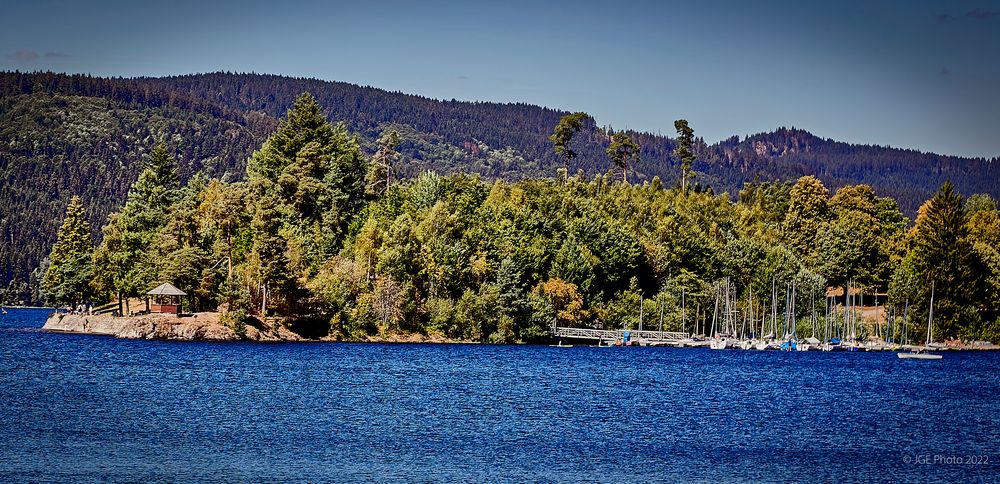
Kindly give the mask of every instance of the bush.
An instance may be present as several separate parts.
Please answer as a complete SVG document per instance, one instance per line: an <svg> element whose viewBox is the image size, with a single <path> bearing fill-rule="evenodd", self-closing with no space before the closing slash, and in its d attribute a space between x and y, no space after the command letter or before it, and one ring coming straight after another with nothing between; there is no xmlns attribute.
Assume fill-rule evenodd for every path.
<svg viewBox="0 0 1000 484"><path fill-rule="evenodd" d="M235 333L242 339L246 338L247 321L249 316L245 309L236 309L236 310L224 312L220 317L220 323L234 330Z"/></svg>
<svg viewBox="0 0 1000 484"><path fill-rule="evenodd" d="M444 335L449 333L451 328L454 323L455 313L455 307L454 303L451 299L441 298L429 298L426 303L426 313L428 320L426 328L428 334L437 334Z"/></svg>

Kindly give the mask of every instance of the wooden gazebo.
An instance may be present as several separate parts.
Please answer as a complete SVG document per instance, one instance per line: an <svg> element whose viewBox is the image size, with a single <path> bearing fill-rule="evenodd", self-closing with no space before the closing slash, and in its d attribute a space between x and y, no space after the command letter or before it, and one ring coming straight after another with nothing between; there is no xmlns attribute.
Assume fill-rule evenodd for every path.
<svg viewBox="0 0 1000 484"><path fill-rule="evenodd" d="M173 314L179 314L181 311L181 298L187 294L169 283L165 283L147 292L147 307L150 312ZM150 296L154 300L150 305Z"/></svg>

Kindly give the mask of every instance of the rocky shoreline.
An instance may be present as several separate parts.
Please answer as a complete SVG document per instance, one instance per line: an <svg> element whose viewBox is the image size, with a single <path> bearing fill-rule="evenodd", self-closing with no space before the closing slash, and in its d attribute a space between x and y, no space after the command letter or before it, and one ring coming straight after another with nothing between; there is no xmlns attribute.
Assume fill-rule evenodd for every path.
<svg viewBox="0 0 1000 484"><path fill-rule="evenodd" d="M300 336L283 328L267 331L251 326L246 327L246 336L242 337L230 327L220 323L217 313L198 313L180 318L174 315L155 314L127 317L114 317L106 315L79 315L60 313L54 313L46 321L42 329L49 331L111 336L127 339L149 339L196 341L302 341Z"/></svg>
<svg viewBox="0 0 1000 484"><path fill-rule="evenodd" d="M154 314L126 317L114 317L107 315L80 315L61 313L55 313L49 316L42 329L46 331L110 336L126 339L195 341L221 341L295 342L306 341L336 342L341 340L333 337L326 337L318 339L307 339L283 327L265 329L250 325L246 326L245 335L241 337L234 329L219 322L219 313L207 312L180 317L164 314ZM380 343L467 343L446 338L440 335L427 335L412 333L378 336L369 336L356 342Z"/></svg>

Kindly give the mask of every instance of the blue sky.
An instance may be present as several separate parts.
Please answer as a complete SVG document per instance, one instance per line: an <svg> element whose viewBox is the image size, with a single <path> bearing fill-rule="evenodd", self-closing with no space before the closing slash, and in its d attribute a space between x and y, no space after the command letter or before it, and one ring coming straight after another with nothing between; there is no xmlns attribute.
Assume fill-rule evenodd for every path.
<svg viewBox="0 0 1000 484"><path fill-rule="evenodd" d="M668 2L512 1L491 3L467 1L315 1L131 2L115 1L15 0L4 2L0 43L0 70L48 70L111 76L153 76L224 70L302 76L342 81L444 99L522 102L590 113L601 125L672 134L672 120L685 117L708 142L792 125L822 136L851 142L889 145L948 154L991 157L1000 155L1000 1L853 1L730 1Z"/></svg>

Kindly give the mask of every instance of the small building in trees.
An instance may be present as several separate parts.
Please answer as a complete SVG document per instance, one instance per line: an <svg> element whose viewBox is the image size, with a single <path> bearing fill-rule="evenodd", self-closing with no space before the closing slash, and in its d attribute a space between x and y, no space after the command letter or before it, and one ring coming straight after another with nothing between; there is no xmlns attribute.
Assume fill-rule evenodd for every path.
<svg viewBox="0 0 1000 484"><path fill-rule="evenodd" d="M146 293L147 297L147 308L150 312L172 314L179 314L181 311L181 298L187 294L169 283L164 283ZM152 298L152 304L149 303Z"/></svg>

